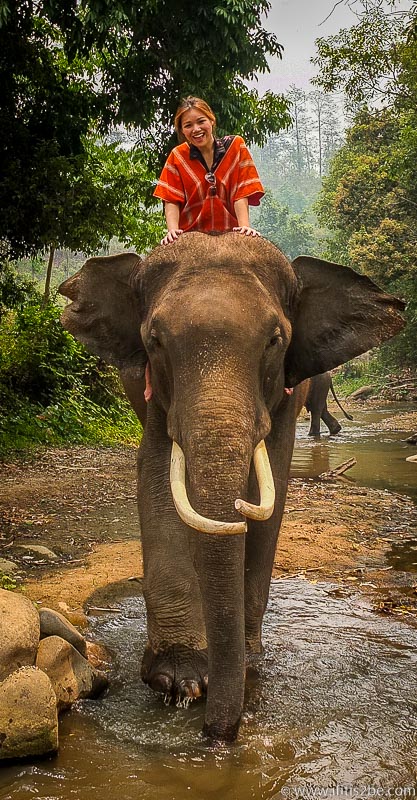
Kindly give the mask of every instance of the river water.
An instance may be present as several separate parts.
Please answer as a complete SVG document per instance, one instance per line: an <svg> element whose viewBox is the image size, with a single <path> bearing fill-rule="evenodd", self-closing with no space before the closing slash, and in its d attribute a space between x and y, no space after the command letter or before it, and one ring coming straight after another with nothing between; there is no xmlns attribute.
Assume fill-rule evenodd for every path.
<svg viewBox="0 0 417 800"><path fill-rule="evenodd" d="M264 628L265 655L248 677L244 716L237 745L210 749L200 739L205 704L196 702L187 709L168 708L143 685L139 675L141 655L146 639L144 602L140 596L121 601L119 614L105 614L91 620L91 636L109 647L114 656L114 672L108 694L98 700L80 702L60 720L60 753L52 758L0 769L0 800L25 800L34 797L44 800L178 800L269 800L273 798L324 797L353 798L384 797L417 797L417 630L394 618L376 615L361 595L345 596L328 582L312 584L299 578L273 582ZM413 450L401 440L414 431L380 432L380 425L390 412L384 410L358 413L354 422L343 422L343 433L337 437L307 438L307 422L299 423L292 475L313 477L355 455L358 463L346 480L405 494L417 501L417 465L404 461Z"/></svg>
<svg viewBox="0 0 417 800"><path fill-rule="evenodd" d="M388 408L353 411L354 417L352 421L344 419L341 413L332 412L339 419L343 430L336 436L329 436L326 427L322 424L322 436L317 439L308 436L309 421L302 417L297 426L297 435L292 464L291 474L295 477L314 477L353 457L357 459L357 464L345 474L347 480L351 480L356 484L397 492L410 497L417 503L417 463L406 462L406 457L417 453L417 449L406 443L405 439L415 431L402 428L400 422L395 430L384 430L384 422L394 417L401 420L401 412L410 412L410 405L398 404L394 411L392 406Z"/></svg>

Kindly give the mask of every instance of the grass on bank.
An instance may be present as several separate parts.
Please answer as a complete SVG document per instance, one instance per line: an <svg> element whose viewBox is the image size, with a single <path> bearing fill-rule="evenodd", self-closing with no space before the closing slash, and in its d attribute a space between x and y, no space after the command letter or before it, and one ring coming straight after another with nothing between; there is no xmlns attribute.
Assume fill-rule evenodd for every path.
<svg viewBox="0 0 417 800"><path fill-rule="evenodd" d="M26 400L18 401L10 413L0 413L0 458L5 458L13 453L41 446L56 446L72 444L96 444L112 446L118 444L139 445L142 434L142 428L129 403L120 396L115 396L113 404L103 408L81 394L74 391L57 399L46 407Z"/></svg>
<svg viewBox="0 0 417 800"><path fill-rule="evenodd" d="M376 350L373 358L364 360L361 356L341 366L333 376L333 384L338 396L347 398L356 391L366 386L373 386L371 397L386 396L396 401L409 400L410 385L415 385L417 392L417 380L414 369L408 368L397 369L392 362L381 354L381 350Z"/></svg>
<svg viewBox="0 0 417 800"><path fill-rule="evenodd" d="M0 458L38 446L56 446L70 444L139 444L143 429L125 396L116 370L91 354L63 328L60 319L63 308L52 298L46 305L33 285L17 283L17 277L6 271L0 274L0 384Z"/></svg>

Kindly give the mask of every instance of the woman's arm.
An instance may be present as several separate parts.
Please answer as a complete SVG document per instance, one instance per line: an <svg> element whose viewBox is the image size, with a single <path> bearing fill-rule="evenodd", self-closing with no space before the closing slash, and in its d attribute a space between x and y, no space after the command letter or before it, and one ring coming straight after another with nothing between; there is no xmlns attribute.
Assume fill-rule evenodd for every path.
<svg viewBox="0 0 417 800"><path fill-rule="evenodd" d="M250 227L248 198L244 197L235 201L234 206L235 215L238 221L238 227L234 228L233 230L245 235L258 236L261 234Z"/></svg>
<svg viewBox="0 0 417 800"><path fill-rule="evenodd" d="M161 242L164 245L174 242L182 233L182 229L179 229L180 206L175 203L164 201L164 211L168 232Z"/></svg>

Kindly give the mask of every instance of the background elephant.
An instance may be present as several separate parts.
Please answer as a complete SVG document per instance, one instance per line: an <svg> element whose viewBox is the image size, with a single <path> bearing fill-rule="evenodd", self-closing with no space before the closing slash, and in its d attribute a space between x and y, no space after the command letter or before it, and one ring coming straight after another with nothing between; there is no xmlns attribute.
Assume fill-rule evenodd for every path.
<svg viewBox="0 0 417 800"><path fill-rule="evenodd" d="M327 372L314 376L310 379L310 383L305 405L306 409L311 414L309 436L320 436L320 420L322 419L329 430L330 434L334 435L340 432L341 426L338 420L328 411L327 404L327 396L330 389L336 402L347 419L351 420L354 418L347 413L340 403L335 393L332 381L331 372Z"/></svg>
<svg viewBox="0 0 417 800"><path fill-rule="evenodd" d="M383 293L371 281L347 268L302 256L291 265L275 246L261 238L248 238L232 233L214 236L190 232L169 246L156 248L143 262L133 254L91 259L59 289L73 301L63 312L63 325L89 348L127 375L140 376L148 359L151 367L153 395L147 410L147 420L138 458L140 515L144 562L144 592L147 610L148 643L142 660L142 677L153 689L178 699L199 697L208 686L204 733L213 740L232 740L236 737L243 706L246 658L261 652L261 625L267 602L277 537L284 506L297 417L306 399L305 378L329 370L380 343L401 329L403 303ZM290 396L284 387L296 387ZM265 460L264 440L270 459Z"/></svg>

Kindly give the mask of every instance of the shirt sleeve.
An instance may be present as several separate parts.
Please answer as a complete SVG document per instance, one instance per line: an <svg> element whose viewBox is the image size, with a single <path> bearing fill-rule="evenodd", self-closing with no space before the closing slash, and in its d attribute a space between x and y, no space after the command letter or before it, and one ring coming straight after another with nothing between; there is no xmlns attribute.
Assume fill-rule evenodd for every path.
<svg viewBox="0 0 417 800"><path fill-rule="evenodd" d="M236 186L232 199L234 202L239 199L247 197L249 205L254 206L258 206L262 197L264 196L265 192L254 162L250 153L244 141L241 137L236 137L239 141L240 153Z"/></svg>
<svg viewBox="0 0 417 800"><path fill-rule="evenodd" d="M175 203L181 206L185 205L186 197L179 169L176 163L175 155L175 151L171 151L163 168L155 189L152 195L168 202Z"/></svg>

